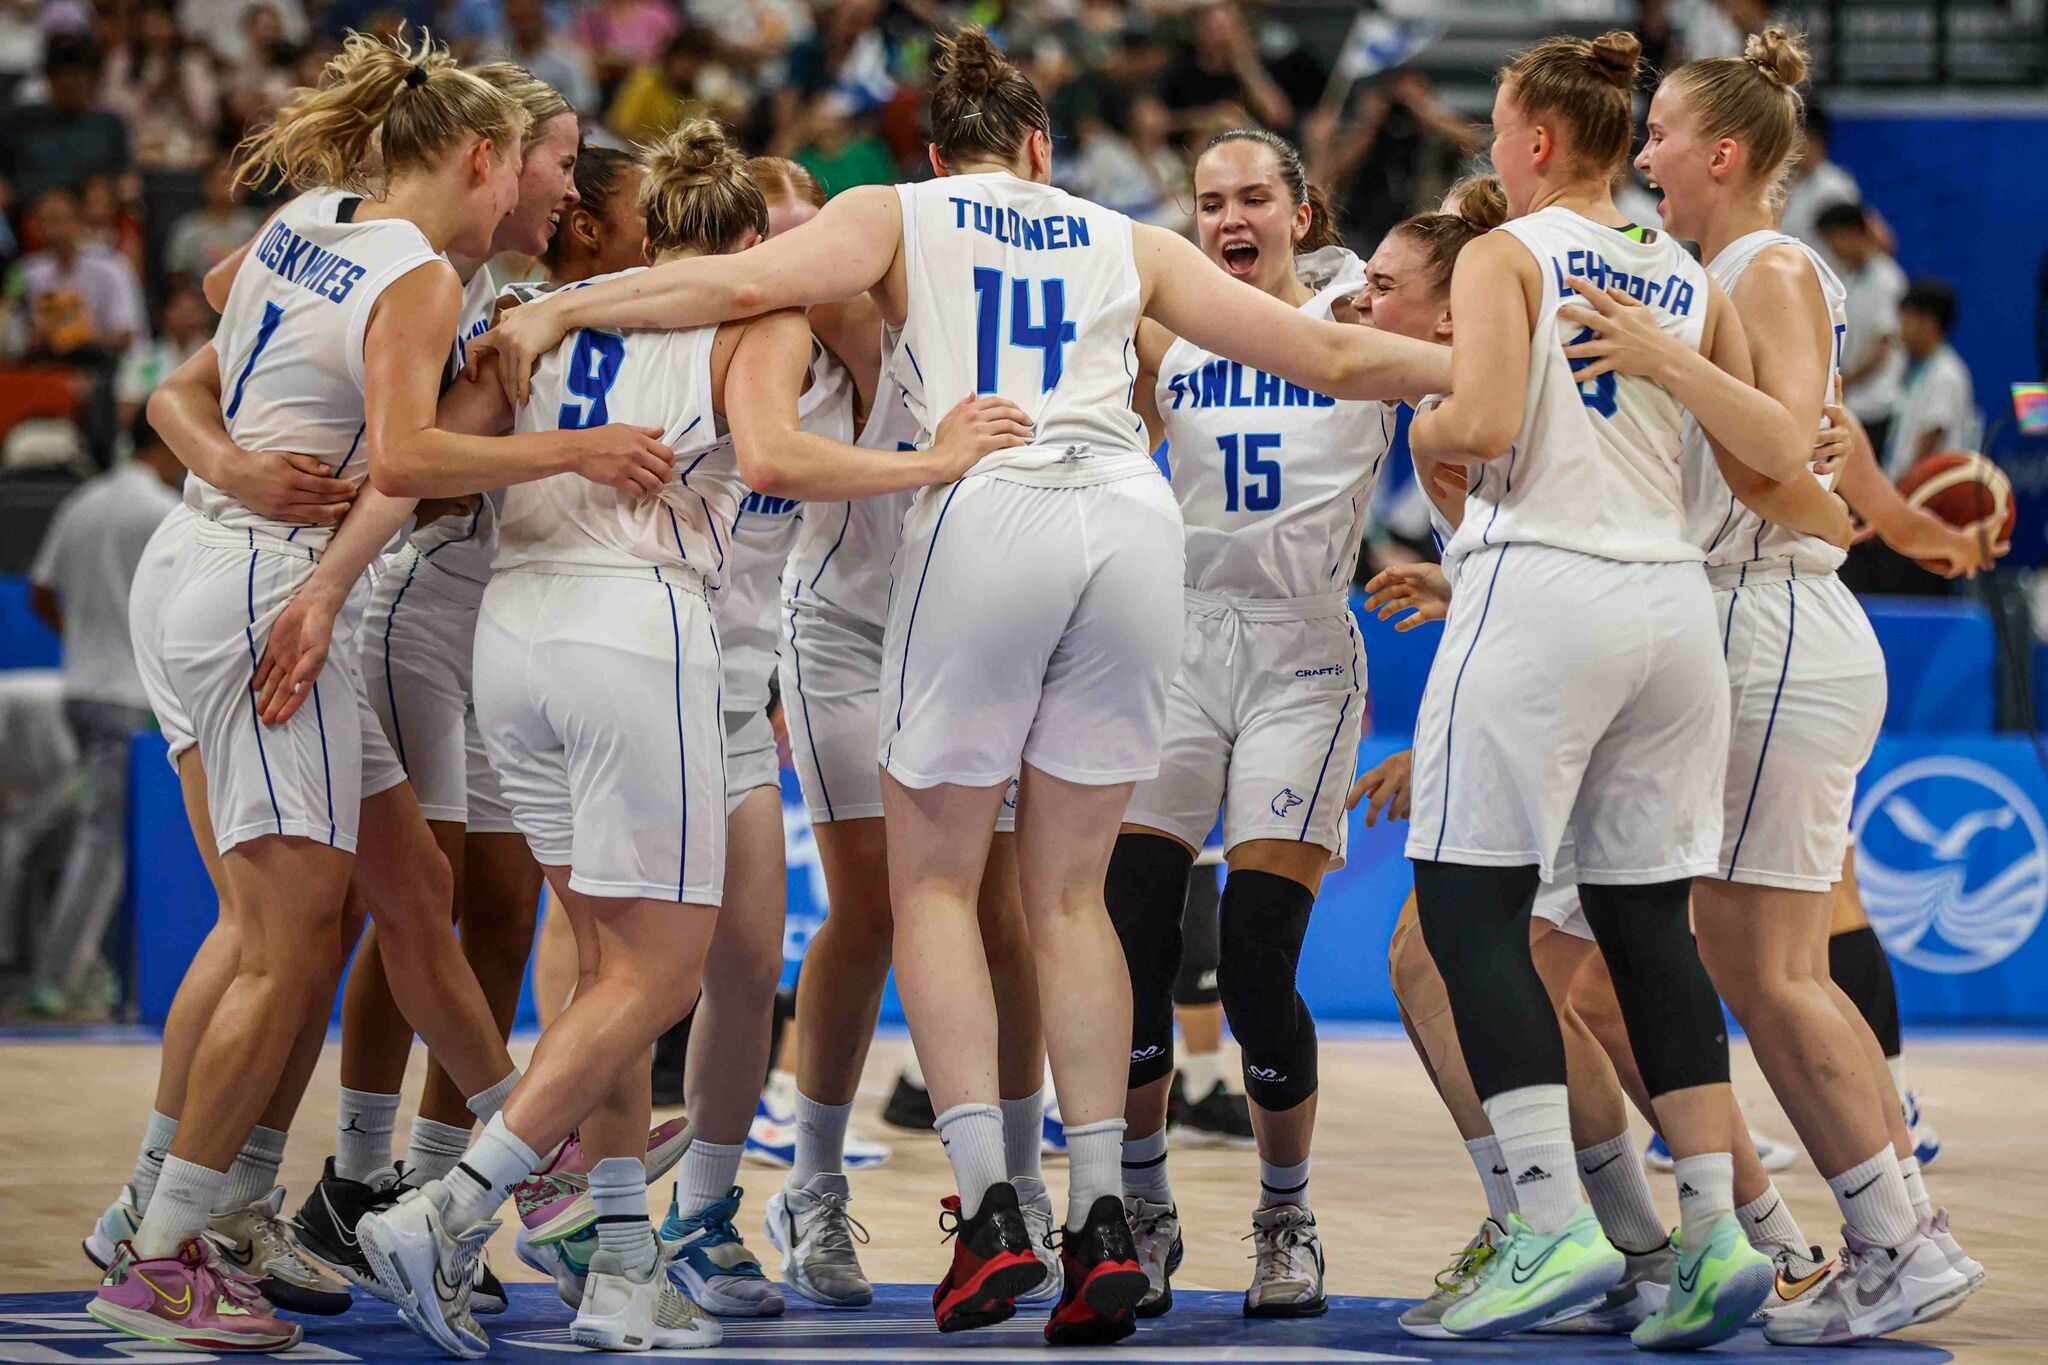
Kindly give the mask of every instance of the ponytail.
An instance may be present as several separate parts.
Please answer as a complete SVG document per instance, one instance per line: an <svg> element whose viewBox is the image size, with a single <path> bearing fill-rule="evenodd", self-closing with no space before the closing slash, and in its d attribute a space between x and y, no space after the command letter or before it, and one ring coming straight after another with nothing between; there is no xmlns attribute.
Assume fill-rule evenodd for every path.
<svg viewBox="0 0 2048 1365"><path fill-rule="evenodd" d="M970 25L960 28L951 38L939 37L930 115L933 142L948 164L977 159L1009 160L1017 155L1034 131L1050 132L1050 118L1038 90L1007 58L984 29Z"/></svg>
<svg viewBox="0 0 2048 1365"><path fill-rule="evenodd" d="M1592 40L1564 37L1550 38L1521 53L1499 72L1500 84L1511 87L1517 104L1530 115L1551 114L1564 123L1571 133L1568 150L1583 163L1605 174L1617 170L1626 162L1631 142L1633 118L1631 94L1640 64L1640 40L1632 33L1616 30Z"/></svg>
<svg viewBox="0 0 2048 1365"><path fill-rule="evenodd" d="M1748 38L1744 56L1707 59L1684 64L1664 84L1681 95L1704 141L1732 138L1746 149L1749 173L1772 193L1794 162L1805 105L1797 89L1808 73L1808 57L1803 36L1776 25Z"/></svg>

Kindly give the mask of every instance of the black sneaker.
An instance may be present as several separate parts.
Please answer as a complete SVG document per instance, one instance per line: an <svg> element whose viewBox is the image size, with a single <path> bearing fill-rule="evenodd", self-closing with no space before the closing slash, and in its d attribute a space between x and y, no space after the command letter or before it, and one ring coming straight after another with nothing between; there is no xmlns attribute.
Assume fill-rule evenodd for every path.
<svg viewBox="0 0 2048 1365"><path fill-rule="evenodd" d="M937 1329L947 1333L989 1326L1008 1320L1016 1311L1016 1299L1040 1285L1047 1272L1032 1250L1028 1230L1012 1184L1000 1181L984 1194L980 1208L972 1218L961 1217L959 1197L947 1196L942 1202L941 1226L954 1241L952 1264L932 1295Z"/></svg>
<svg viewBox="0 0 2048 1365"><path fill-rule="evenodd" d="M471 1313L478 1315L494 1315L506 1313L509 1306L508 1296L502 1284L491 1269L486 1258L480 1254L476 1261L469 1307Z"/></svg>
<svg viewBox="0 0 2048 1365"><path fill-rule="evenodd" d="M894 1089L882 1112L882 1120L892 1126L908 1130L928 1132L932 1130L936 1117L928 1091L923 1087L913 1084L906 1073L899 1073Z"/></svg>
<svg viewBox="0 0 2048 1365"><path fill-rule="evenodd" d="M1061 1301L1047 1320L1045 1340L1052 1345L1106 1344L1120 1340L1137 1330L1134 1311L1148 1290L1149 1280L1139 1263L1123 1200L1112 1194L1096 1199L1082 1228L1059 1234L1064 1283Z"/></svg>
<svg viewBox="0 0 2048 1365"><path fill-rule="evenodd" d="M1220 1080L1200 1101L1189 1103L1181 1075L1176 1071L1169 1093L1169 1121L1175 1139L1191 1146L1250 1146L1256 1143L1247 1101L1243 1095L1231 1093Z"/></svg>
<svg viewBox="0 0 2048 1365"><path fill-rule="evenodd" d="M389 1292L379 1284L355 1235L356 1224L365 1213L391 1208L403 1191L398 1178L377 1186L336 1176L334 1157L327 1158L322 1177L298 1210L294 1222L299 1247L306 1255L355 1286L389 1302Z"/></svg>

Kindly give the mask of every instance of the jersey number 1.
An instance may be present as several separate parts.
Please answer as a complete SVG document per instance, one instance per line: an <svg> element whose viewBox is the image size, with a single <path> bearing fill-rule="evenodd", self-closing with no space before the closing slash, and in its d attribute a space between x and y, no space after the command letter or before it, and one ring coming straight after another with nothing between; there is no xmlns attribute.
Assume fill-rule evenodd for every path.
<svg viewBox="0 0 2048 1365"><path fill-rule="evenodd" d="M602 426L608 423L607 396L617 381L624 357L625 345L622 338L612 334L585 330L579 333L568 364L565 382L570 392L587 401L588 405L570 402L560 404L557 424L560 429L576 429Z"/></svg>
<svg viewBox="0 0 2048 1365"><path fill-rule="evenodd" d="M1051 392L1062 378L1065 347L1076 339L1076 325L1066 319L1064 309L1064 280L1056 278L1041 281L1043 323L1032 324L1031 280L1008 279L1010 306L1009 344L1042 352L1042 392ZM1001 271L979 266L973 271L977 305L977 393L995 393L999 386L999 352L1006 279Z"/></svg>

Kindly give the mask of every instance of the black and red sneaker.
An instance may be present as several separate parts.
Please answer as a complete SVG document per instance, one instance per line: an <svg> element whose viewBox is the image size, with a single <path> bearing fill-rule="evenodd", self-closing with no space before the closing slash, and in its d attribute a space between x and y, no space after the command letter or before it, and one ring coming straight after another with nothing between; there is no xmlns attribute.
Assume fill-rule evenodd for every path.
<svg viewBox="0 0 2048 1365"><path fill-rule="evenodd" d="M993 1325L1014 1316L1016 1298L1039 1285L1045 1276L1045 1266L1033 1255L1025 1222L1013 1185L1003 1181L989 1188L976 1215L963 1219L958 1198L950 1195L942 1201L941 1227L956 1238L953 1262L932 1296L935 1317L940 1332L953 1332Z"/></svg>
<svg viewBox="0 0 2048 1365"><path fill-rule="evenodd" d="M1140 1267L1122 1199L1112 1194L1096 1199L1082 1228L1061 1233L1064 1290L1060 1303L1046 1323L1045 1338L1052 1345L1110 1344L1136 1331L1135 1308L1148 1290L1148 1278Z"/></svg>

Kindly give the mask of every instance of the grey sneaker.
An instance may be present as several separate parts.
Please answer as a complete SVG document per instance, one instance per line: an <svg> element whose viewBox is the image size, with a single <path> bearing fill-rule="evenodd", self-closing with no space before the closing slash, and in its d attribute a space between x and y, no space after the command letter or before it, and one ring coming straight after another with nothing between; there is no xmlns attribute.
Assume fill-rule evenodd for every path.
<svg viewBox="0 0 2048 1365"><path fill-rule="evenodd" d="M1033 1253L1045 1268L1046 1274L1040 1285L1017 1298L1019 1306L1057 1302L1063 1293L1064 1276L1060 1254L1052 1245L1052 1233L1055 1223L1052 1200L1043 1179L1022 1177L1013 1180Z"/></svg>
<svg viewBox="0 0 2048 1365"><path fill-rule="evenodd" d="M1676 1263L1676 1252L1668 1240L1664 1245L1643 1254L1624 1252L1626 1267L1621 1282L1601 1300L1591 1305L1570 1309L1562 1317L1538 1325L1534 1331L1561 1334L1626 1334L1664 1308L1668 1300L1670 1282Z"/></svg>
<svg viewBox="0 0 2048 1365"><path fill-rule="evenodd" d="M769 1199L765 1220L766 1236L784 1258L783 1281L805 1298L826 1307L854 1308L867 1306L873 1299L873 1288L859 1265L854 1243L868 1241L866 1229L849 1215L850 1190L844 1174L822 1173L800 1188L782 1187Z"/></svg>
<svg viewBox="0 0 2048 1365"><path fill-rule="evenodd" d="M1752 1325L1761 1325L1774 1315L1823 1292L1828 1282L1839 1269L1838 1262L1824 1256L1820 1247L1812 1245L1805 1254L1792 1247L1782 1248L1771 1256L1776 1270L1773 1289L1752 1318Z"/></svg>
<svg viewBox="0 0 2048 1365"><path fill-rule="evenodd" d="M387 1292L406 1324L447 1353L462 1358L480 1358L489 1350L489 1340L470 1313L476 1259L499 1225L494 1219L479 1223L457 1237L448 1231L444 1221L451 1197L442 1181L431 1181L422 1189L406 1191L392 1208L364 1213L355 1232L376 1282Z"/></svg>
<svg viewBox="0 0 2048 1365"><path fill-rule="evenodd" d="M1139 1196L1126 1196L1125 1204L1140 1267L1147 1276L1148 1288L1134 1311L1138 1318L1157 1318L1169 1311L1173 1301L1171 1279L1181 1265L1183 1246L1176 1205L1150 1202Z"/></svg>
<svg viewBox="0 0 2048 1365"><path fill-rule="evenodd" d="M1429 1297L1400 1316L1397 1324L1409 1335L1428 1340L1451 1340L1455 1337L1440 1324L1443 1314L1476 1286L1478 1272L1507 1240L1507 1231L1489 1217L1483 1222L1479 1231L1436 1277L1434 1290Z"/></svg>
<svg viewBox="0 0 2048 1365"><path fill-rule="evenodd" d="M1937 1210L1927 1229L1927 1236L1943 1253L1952 1267L1965 1277L1973 1294L1987 1282L1988 1274L1984 1266L1965 1252L1950 1232L1948 1211L1945 1207ZM1920 1321L1929 1320L1923 1316Z"/></svg>
<svg viewBox="0 0 2048 1365"><path fill-rule="evenodd" d="M261 1292L275 1307L300 1314L333 1315L347 1311L353 1302L348 1285L313 1264L300 1252L281 1216L285 1190L276 1187L269 1195L231 1212L213 1214L206 1233L220 1260L240 1272L254 1277Z"/></svg>
<svg viewBox="0 0 2048 1365"><path fill-rule="evenodd" d="M1258 1318L1294 1318L1324 1315L1328 1307L1324 1291L1324 1259L1313 1213L1305 1206L1286 1204L1256 1211L1253 1216L1254 1278L1244 1297L1243 1315Z"/></svg>
<svg viewBox="0 0 2048 1365"><path fill-rule="evenodd" d="M677 1250L675 1243L662 1243L660 1256L646 1281L636 1281L626 1274L616 1253L600 1250L593 1254L579 1312L568 1333L574 1344L595 1350L626 1351L689 1349L716 1346L722 1341L722 1325L702 1312L676 1285L668 1272Z"/></svg>
<svg viewBox="0 0 2048 1365"><path fill-rule="evenodd" d="M1919 1233L1893 1249L1864 1241L1853 1229L1845 1227L1840 1269L1817 1294L1808 1295L1771 1315L1764 1325L1765 1340L1780 1345L1830 1345L1881 1336L1908 1325L1943 1315L1969 1294L1969 1281L1928 1237Z"/></svg>

